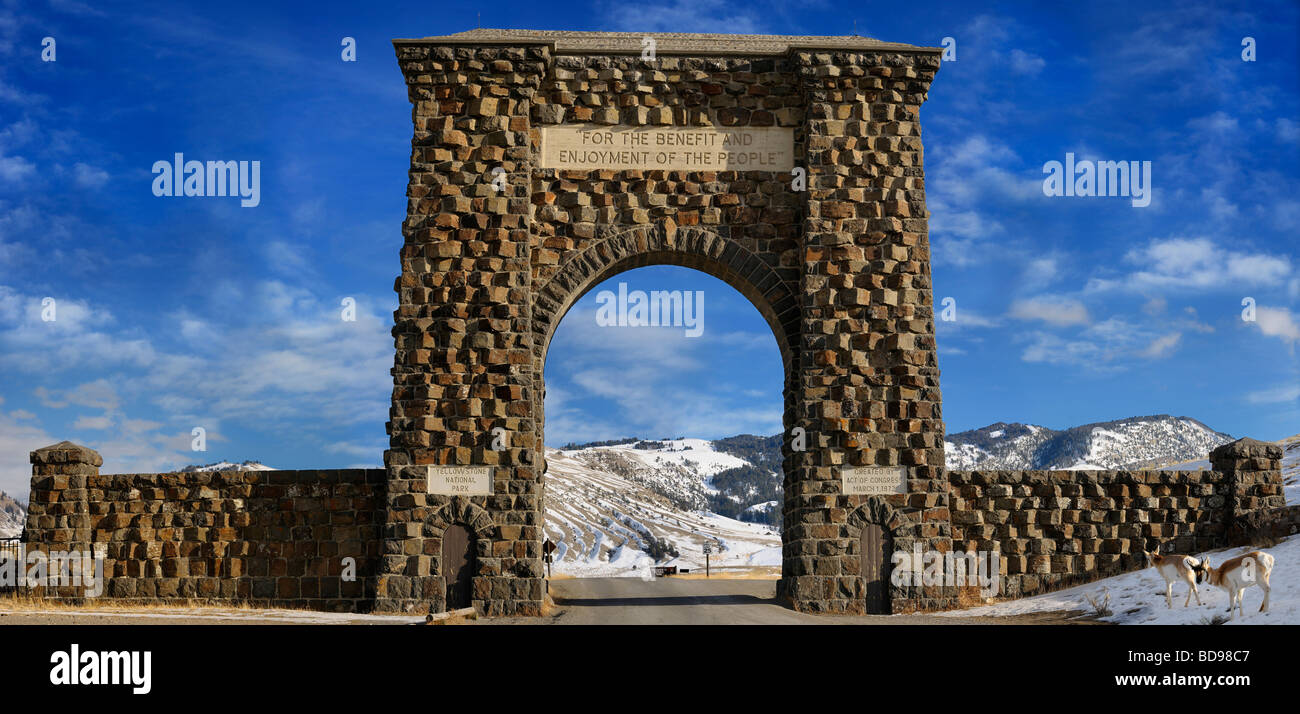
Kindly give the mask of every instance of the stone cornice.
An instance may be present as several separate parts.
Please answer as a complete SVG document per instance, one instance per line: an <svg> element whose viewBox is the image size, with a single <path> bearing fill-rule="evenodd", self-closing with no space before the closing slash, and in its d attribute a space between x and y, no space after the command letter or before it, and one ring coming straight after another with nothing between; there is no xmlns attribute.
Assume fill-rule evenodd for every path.
<svg viewBox="0 0 1300 714"><path fill-rule="evenodd" d="M868 37L848 36L743 35L706 33L648 33L555 31L488 29L484 28L443 36L391 40L395 47L418 45L454 46L459 45L548 46L554 54L572 55L595 54L641 54L643 37L655 38L657 54L705 56L737 55L742 56L781 56L798 51L898 52L924 54L939 54L943 49L880 41Z"/></svg>

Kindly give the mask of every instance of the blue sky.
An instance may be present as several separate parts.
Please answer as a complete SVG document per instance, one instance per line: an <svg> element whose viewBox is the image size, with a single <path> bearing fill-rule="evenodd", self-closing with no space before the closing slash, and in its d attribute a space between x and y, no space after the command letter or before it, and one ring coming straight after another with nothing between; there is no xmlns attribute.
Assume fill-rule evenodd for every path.
<svg viewBox="0 0 1300 714"><path fill-rule="evenodd" d="M380 464L391 388L391 323L410 139L410 110L389 40L483 26L549 29L852 34L932 46L953 37L957 60L944 63L923 111L935 296L956 300L956 320L937 323L945 418L951 432L1002 420L1059 427L1142 414L1171 413L1195 417L1230 434L1272 439L1300 432L1300 257L1300 90L1296 3L930 3L612 2L547 4L313 3L308 12L287 3L167 3L146 11L130 4L0 0L0 489L25 495L30 449L67 438L101 450L107 472L162 471L188 463L255 458L285 469ZM547 366L549 443L628 436L720 436L780 430L782 367L774 339L756 310L728 286L698 272L661 266L618 275L630 288L701 290L706 296L706 331L693 339L678 329L596 327L594 293L580 302L558 329ZM194 159L261 161L261 204L247 209L231 198L160 198L151 194L152 166L179 151ZM1042 166L1069 153L1081 159L1152 161L1152 204L1138 209L1126 198L1047 197ZM357 40L357 62L340 61L344 36ZM190 451L194 426L207 430L207 452ZM42 38L55 37L56 62L42 62ZM1255 37L1256 62L1242 61L1242 37ZM341 300L355 300L356 321L340 320ZM45 297L56 298L56 320L40 319ZM1255 300L1256 320L1242 320L1244 297Z"/></svg>

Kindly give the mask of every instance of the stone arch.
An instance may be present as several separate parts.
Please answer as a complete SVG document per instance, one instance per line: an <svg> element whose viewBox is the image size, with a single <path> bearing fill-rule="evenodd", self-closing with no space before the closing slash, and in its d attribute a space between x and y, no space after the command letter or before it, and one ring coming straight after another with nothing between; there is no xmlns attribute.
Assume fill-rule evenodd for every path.
<svg viewBox="0 0 1300 714"><path fill-rule="evenodd" d="M951 549L926 207L919 113L942 51L850 38L737 37L719 45L715 36L663 34L659 39L676 46L678 67L664 83L635 81L646 69L622 48L636 36L475 30L472 34L398 41L396 47L412 105L413 139L394 326L393 388L385 460L384 554L376 576L376 609L403 611L424 607L433 588L421 525L427 514L460 492L432 491L424 470L430 465L496 469L492 491L472 497L492 518L490 567L482 570L478 606L487 614L538 615L544 598L543 532L545 359L551 336L567 310L599 281L635 267L662 264L694 268L725 281L755 304L775 334L785 367L784 428L793 439L784 448L785 491L781 593L795 609L811 612L854 612L854 574L845 568L846 515L863 504L862 494L845 491L844 468L881 467L899 475L903 492L882 496L909 520L899 546ZM762 130L806 172L806 191L779 169L699 171L671 162L662 169L618 169L597 158L574 169L548 151L548 139L592 124L670 133ZM485 164L505 170L506 184L490 194L480 182ZM913 588L911 606L943 607L944 595ZM502 451L491 447L498 426L512 438Z"/></svg>
<svg viewBox="0 0 1300 714"><path fill-rule="evenodd" d="M867 524L877 524L887 529L897 537L906 534L902 532L909 520L898 510L882 497L867 497L859 506L850 513L846 521L848 536L855 540L861 536L862 527Z"/></svg>
<svg viewBox="0 0 1300 714"><path fill-rule="evenodd" d="M695 269L721 280L742 294L764 317L776 340L783 360L783 431L788 434L797 419L796 411L803 312L798 296L798 281L781 277L777 270L738 242L697 226L678 227L670 220L632 227L607 227L596 241L563 262L549 278L533 287L532 323L535 372L539 389L534 390L535 442L544 454L544 370L550 343L558 324L577 301L599 283L627 270L655 265L673 265ZM791 465L788 444L783 444L783 467L785 498L783 513L787 510L791 492ZM540 468L544 475L546 468L544 455ZM545 498L545 482L542 478L542 502Z"/></svg>
<svg viewBox="0 0 1300 714"><path fill-rule="evenodd" d="M655 265L674 265L696 269L724 281L747 298L767 321L778 343L786 374L796 374L799 350L800 306L796 293L797 287L781 277L774 268L737 242L723 238L711 231L695 227L678 227L670 222L660 221L649 225L607 228L602 237L561 264L556 272L535 289L532 311L535 355L539 372L544 365L551 338L563 317L578 300L597 284L627 270Z"/></svg>
<svg viewBox="0 0 1300 714"><path fill-rule="evenodd" d="M424 521L424 536L432 538L440 538L445 530L452 525L458 523L466 526L482 544L490 541L494 535L494 522L487 510L462 497L453 497L447 502L431 510Z"/></svg>

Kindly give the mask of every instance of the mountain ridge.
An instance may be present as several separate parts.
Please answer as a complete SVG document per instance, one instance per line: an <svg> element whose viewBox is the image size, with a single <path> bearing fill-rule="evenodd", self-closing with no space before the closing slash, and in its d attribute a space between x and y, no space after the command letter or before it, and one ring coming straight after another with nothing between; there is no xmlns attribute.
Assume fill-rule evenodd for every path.
<svg viewBox="0 0 1300 714"><path fill-rule="evenodd" d="M1004 470L1056 470L1152 468L1169 464L1206 459L1210 450L1233 439L1231 435L1214 430L1198 420L1188 417L1160 414L1089 423L1061 430L1030 424L998 422L980 428L952 434L945 438L945 460L947 468L961 470L995 469Z"/></svg>

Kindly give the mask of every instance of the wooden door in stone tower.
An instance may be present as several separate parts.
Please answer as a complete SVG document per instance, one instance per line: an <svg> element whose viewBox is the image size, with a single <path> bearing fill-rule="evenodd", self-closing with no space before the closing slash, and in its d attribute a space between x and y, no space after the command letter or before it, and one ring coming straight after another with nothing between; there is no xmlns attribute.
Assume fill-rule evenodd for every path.
<svg viewBox="0 0 1300 714"><path fill-rule="evenodd" d="M444 531L442 542L442 567L446 585L447 610L450 610L472 606L472 579L476 569L474 539L468 529L460 525L452 525Z"/></svg>
<svg viewBox="0 0 1300 714"><path fill-rule="evenodd" d="M878 524L867 524L863 526L860 545L861 571L865 586L865 604L866 612L872 614L890 614L889 591L889 571L888 564L892 562L892 540L888 532Z"/></svg>

